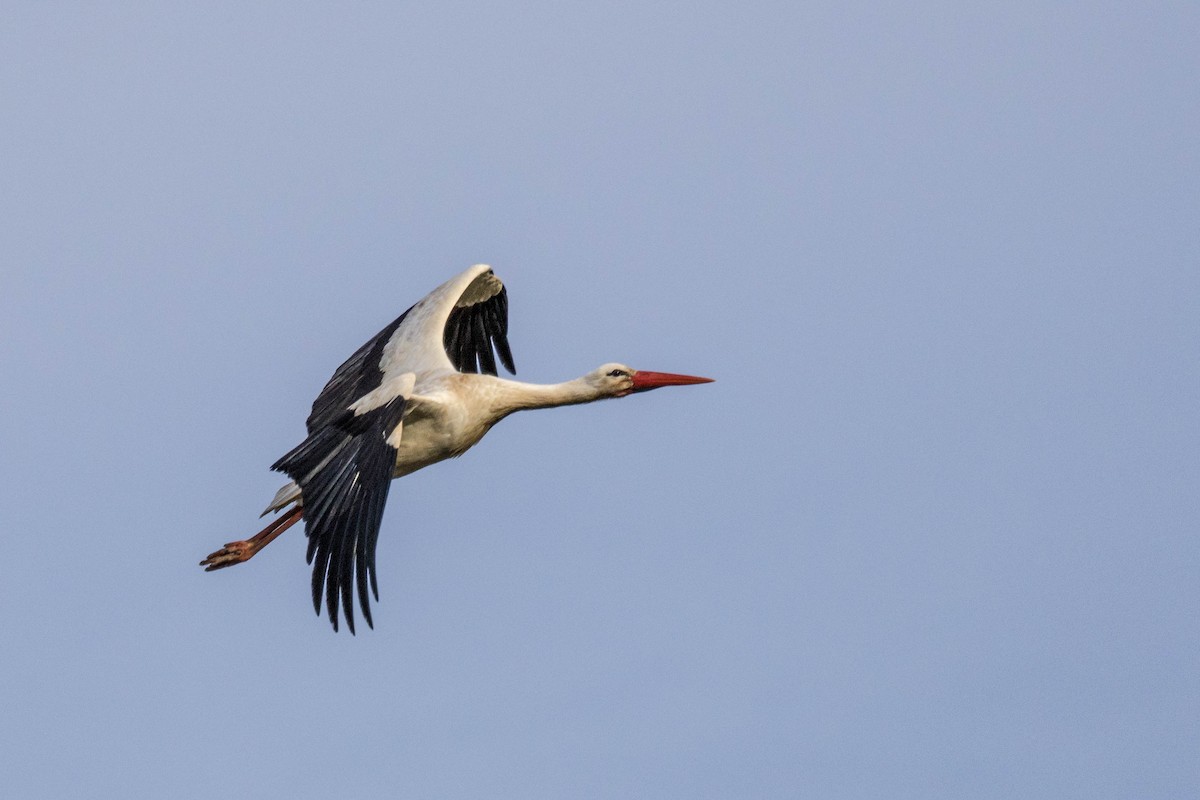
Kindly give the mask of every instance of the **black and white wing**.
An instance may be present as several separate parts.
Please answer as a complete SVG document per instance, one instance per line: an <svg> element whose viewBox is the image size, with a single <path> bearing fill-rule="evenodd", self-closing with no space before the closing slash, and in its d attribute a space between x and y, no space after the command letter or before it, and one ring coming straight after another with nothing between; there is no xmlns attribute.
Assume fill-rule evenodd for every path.
<svg viewBox="0 0 1200 800"><path fill-rule="evenodd" d="M353 402L381 385L386 378L410 372L418 373L442 369L471 373L497 374L495 354L508 372L515 374L515 365L508 341L508 301L505 286L487 265L476 265L437 288L369 340L338 368L314 402L307 424L310 433L338 416Z"/></svg>
<svg viewBox="0 0 1200 800"><path fill-rule="evenodd" d="M487 265L476 265L442 285L410 309L383 349L380 366L386 376L437 370L454 370L467 373L497 374L495 353L507 371L515 374L515 366L507 339L508 325L508 309L507 292L502 282Z"/></svg>
<svg viewBox="0 0 1200 800"><path fill-rule="evenodd" d="M277 461L271 468L288 474L301 489L305 527L308 538L307 561L313 565L312 594L315 612L320 613L322 594L335 632L338 628L339 599L350 631L354 634L353 589L355 585L364 620L373 628L367 586L378 601L375 561L376 545L385 504L396 465L396 448L401 438L404 412L414 384L411 373L384 384L311 433L305 441Z"/></svg>

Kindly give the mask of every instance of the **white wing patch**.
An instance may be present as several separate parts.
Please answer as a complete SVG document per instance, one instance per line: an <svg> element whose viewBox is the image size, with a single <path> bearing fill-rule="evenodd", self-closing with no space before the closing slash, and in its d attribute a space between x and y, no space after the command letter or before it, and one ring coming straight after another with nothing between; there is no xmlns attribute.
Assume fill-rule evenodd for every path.
<svg viewBox="0 0 1200 800"><path fill-rule="evenodd" d="M412 395L415 387L416 375L412 372L407 372L388 380L352 404L349 408L357 417L382 406L400 397L408 398Z"/></svg>

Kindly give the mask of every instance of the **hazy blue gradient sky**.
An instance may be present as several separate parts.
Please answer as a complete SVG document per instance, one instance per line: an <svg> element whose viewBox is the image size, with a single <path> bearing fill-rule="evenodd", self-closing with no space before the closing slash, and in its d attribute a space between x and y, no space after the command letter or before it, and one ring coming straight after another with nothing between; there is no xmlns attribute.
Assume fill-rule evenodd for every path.
<svg viewBox="0 0 1200 800"><path fill-rule="evenodd" d="M0 30L0 456L1 770L7 797L822 798L1155 798L1200 796L1200 542L1200 7L1190 3L440 3L7 4ZM376 630L338 636L311 611L303 535L288 534L248 566L206 575L195 564L215 546L258 530L258 513L281 481L267 467L300 439L310 401L340 361L425 292L472 263L491 262L510 288L512 344L522 380L562 381L614 359L642 368L712 375L717 384L510 418L472 453L394 484L381 536Z"/></svg>

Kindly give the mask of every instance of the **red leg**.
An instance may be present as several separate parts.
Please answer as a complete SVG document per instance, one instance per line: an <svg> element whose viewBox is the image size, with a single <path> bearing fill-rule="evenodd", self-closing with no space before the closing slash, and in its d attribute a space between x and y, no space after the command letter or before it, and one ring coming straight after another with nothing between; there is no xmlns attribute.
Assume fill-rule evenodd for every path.
<svg viewBox="0 0 1200 800"><path fill-rule="evenodd" d="M303 507L297 504L289 512L273 521L259 533L249 539L227 543L223 548L210 554L200 564L210 571L227 567L247 561L282 533L302 518Z"/></svg>

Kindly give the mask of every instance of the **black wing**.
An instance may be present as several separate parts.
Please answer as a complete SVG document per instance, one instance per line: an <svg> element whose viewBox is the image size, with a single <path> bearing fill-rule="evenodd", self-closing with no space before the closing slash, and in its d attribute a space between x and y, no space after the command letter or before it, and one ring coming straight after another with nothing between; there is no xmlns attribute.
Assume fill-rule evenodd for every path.
<svg viewBox="0 0 1200 800"><path fill-rule="evenodd" d="M375 570L375 550L383 512L395 466L396 450L386 440L402 419L406 399L398 397L386 404L359 416L346 409L328 424L318 428L301 444L276 462L271 469L288 474L301 487L304 519L308 542L307 561L313 565L312 592L315 611L320 614L322 590L333 629L338 630L339 597L349 631L354 634L352 587L356 582L360 607L367 624L373 627L366 584L379 601Z"/></svg>
<svg viewBox="0 0 1200 800"><path fill-rule="evenodd" d="M330 424L344 414L349 406L368 393L381 385L383 376L380 365L385 346L410 312L410 308L363 345L338 368L315 400L306 423L308 432L312 434L320 427Z"/></svg>
<svg viewBox="0 0 1200 800"><path fill-rule="evenodd" d="M466 306L457 306L451 311L445 327L443 341L446 353L458 372L497 375L497 369L493 349L508 372L514 374L516 370L507 338L508 326L508 305L506 289L502 287L498 293L489 299Z"/></svg>

